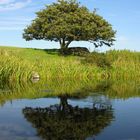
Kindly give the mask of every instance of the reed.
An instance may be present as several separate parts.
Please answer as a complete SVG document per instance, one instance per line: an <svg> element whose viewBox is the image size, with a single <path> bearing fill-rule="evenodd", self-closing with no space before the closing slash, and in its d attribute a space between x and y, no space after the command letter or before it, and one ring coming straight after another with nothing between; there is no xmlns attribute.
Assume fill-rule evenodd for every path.
<svg viewBox="0 0 140 140"><path fill-rule="evenodd" d="M109 60L110 59L112 62L112 70L111 70L113 77L118 78L123 77L121 78L130 79L138 79L140 76L140 52L132 52L128 50L123 50L119 51L113 50L106 53L106 54Z"/></svg>

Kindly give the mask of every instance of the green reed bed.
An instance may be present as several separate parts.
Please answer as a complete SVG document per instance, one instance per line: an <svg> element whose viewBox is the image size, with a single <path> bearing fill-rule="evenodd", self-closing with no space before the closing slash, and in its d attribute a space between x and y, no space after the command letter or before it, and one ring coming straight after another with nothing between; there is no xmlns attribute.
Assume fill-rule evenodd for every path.
<svg viewBox="0 0 140 140"><path fill-rule="evenodd" d="M56 61L46 61L39 64L38 70L40 73L42 77L52 78L53 77L61 78L66 77L80 78L84 79L87 78L92 78L94 77L96 72L95 72L98 68L85 65L81 64L81 63L74 60L62 58L61 56L61 59L57 59Z"/></svg>
<svg viewBox="0 0 140 140"><path fill-rule="evenodd" d="M41 79L51 78L54 77L61 78L65 77L82 78L82 79L87 78L93 78L98 70L99 70L99 68L83 64L81 62L79 57L70 56L66 57L56 55L52 55L48 54L42 50L22 49L17 49L17 53L15 49L14 48L14 52L11 48L9 50L4 48L0 50L5 52L0 56L0 78L3 79L14 80L21 81L21 80L25 81L31 79L32 73L37 72L40 76Z"/></svg>
<svg viewBox="0 0 140 140"><path fill-rule="evenodd" d="M113 51L107 52L107 57L109 57L109 58L112 62L112 67L113 67L111 71L113 76L118 78L121 77L127 79L138 79L140 76L140 52L131 52L127 50L122 50L124 51Z"/></svg>
<svg viewBox="0 0 140 140"><path fill-rule="evenodd" d="M12 81L19 81L21 82L30 80L32 77L33 73L38 73L41 79L50 79L55 78L62 79L68 77L66 78L81 79L114 79L138 79L140 76L140 53L138 52L131 52L126 50L120 51L114 51L116 50L109 51L105 53L100 53L94 52L85 57L71 56L64 57L57 54L50 54L47 51L43 50L16 48L4 47L0 47L0 80L5 81L3 80Z"/></svg>
<svg viewBox="0 0 140 140"><path fill-rule="evenodd" d="M0 56L0 78L3 82L3 80L8 81L27 81L31 76L31 74L34 69L35 68L33 64L28 62L29 61L22 60L13 56L8 57L2 56Z"/></svg>
<svg viewBox="0 0 140 140"><path fill-rule="evenodd" d="M128 50L123 50L115 51L117 50L113 50L105 53L100 53L94 52L85 57L84 63L88 63L90 65L96 66L101 68L101 73L102 78L113 79L138 79L139 76L140 78L140 52L132 52Z"/></svg>

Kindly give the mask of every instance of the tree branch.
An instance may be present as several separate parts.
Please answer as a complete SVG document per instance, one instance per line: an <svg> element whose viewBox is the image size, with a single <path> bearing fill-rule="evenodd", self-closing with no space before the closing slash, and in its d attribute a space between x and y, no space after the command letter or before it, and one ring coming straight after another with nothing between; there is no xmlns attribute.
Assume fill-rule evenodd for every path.
<svg viewBox="0 0 140 140"><path fill-rule="evenodd" d="M72 41L68 41L66 44L66 48L68 48L68 47Z"/></svg>

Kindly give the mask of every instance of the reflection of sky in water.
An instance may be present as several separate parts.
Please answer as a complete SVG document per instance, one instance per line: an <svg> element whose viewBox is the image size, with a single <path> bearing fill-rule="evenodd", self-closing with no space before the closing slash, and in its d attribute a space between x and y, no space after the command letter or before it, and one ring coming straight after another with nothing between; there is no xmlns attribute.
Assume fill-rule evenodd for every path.
<svg viewBox="0 0 140 140"><path fill-rule="evenodd" d="M94 103L95 105L96 103L96 106L94 106L98 108L98 104L102 104L111 105L112 104L110 100L105 96L101 95L98 95L94 94L94 96L89 96L86 98L81 100L73 99L67 101L74 106L78 105L79 106L82 108L85 107L92 108Z"/></svg>
<svg viewBox="0 0 140 140"><path fill-rule="evenodd" d="M115 121L113 121L111 125L105 128L103 132L97 137L96 136L96 140L140 140L140 98L131 98L127 100L114 100L114 104L113 108L114 108Z"/></svg>
<svg viewBox="0 0 140 140"><path fill-rule="evenodd" d="M32 128L32 126L28 123L27 123L22 114L21 109L22 108L15 108L8 103L8 104L0 109L0 140L24 140L22 139L31 140L39 140L38 136L37 138L36 135L36 130Z"/></svg>
<svg viewBox="0 0 140 140"><path fill-rule="evenodd" d="M33 128L30 123L27 122L22 113L22 109L26 107L34 107L32 108L39 107L46 107L51 105L58 104L60 103L60 99L54 98L40 98L42 99L24 100L17 100L9 102L8 102L3 106L0 109L0 140L30 140L38 140L42 139L36 136L37 134L36 129ZM95 140L136 140L140 140L140 118L140 98L129 98L131 99L123 100L114 100L110 101L113 106L114 111L115 121L111 121L113 122L108 126L97 136L90 136L87 140L94 140L93 138L95 137ZM91 108L93 105L93 99L96 99L92 96L91 96L84 99L70 99L69 98L68 103L74 106L79 105L77 106L83 107L87 107ZM104 96L99 97L101 98L97 98L98 100L106 98L107 101L108 99Z"/></svg>

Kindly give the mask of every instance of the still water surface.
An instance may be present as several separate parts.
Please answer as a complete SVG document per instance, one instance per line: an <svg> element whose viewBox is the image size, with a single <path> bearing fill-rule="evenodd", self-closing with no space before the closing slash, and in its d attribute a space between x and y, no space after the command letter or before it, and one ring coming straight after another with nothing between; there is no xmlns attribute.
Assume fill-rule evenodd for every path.
<svg viewBox="0 0 140 140"><path fill-rule="evenodd" d="M90 84L89 86L84 84L75 86L67 83L67 85L61 87L58 84L49 86L49 84L42 84L29 85L33 88L26 88L26 86L18 88L15 86L7 86L1 85L0 98L0 140L140 140L140 88L138 82L97 82L99 83ZM60 87L65 94L61 92Z"/></svg>

